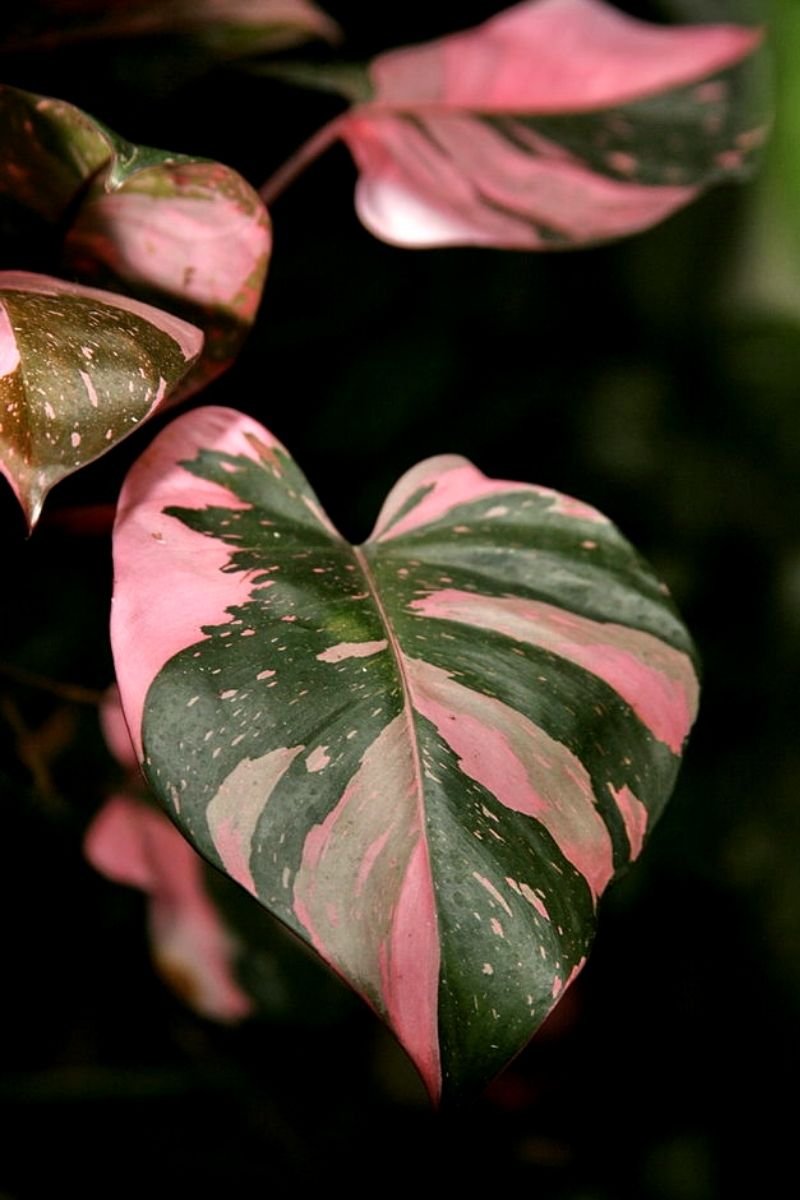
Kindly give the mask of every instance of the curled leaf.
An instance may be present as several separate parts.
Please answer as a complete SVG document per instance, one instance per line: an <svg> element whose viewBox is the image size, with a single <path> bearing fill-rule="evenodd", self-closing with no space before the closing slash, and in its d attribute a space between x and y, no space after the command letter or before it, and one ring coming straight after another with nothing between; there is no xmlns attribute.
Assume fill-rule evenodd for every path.
<svg viewBox="0 0 800 1200"><path fill-rule="evenodd" d="M594 243L643 230L685 205L711 184L743 176L764 134L762 116L753 114L748 57L761 40L758 30L725 25L660 28L629 17L598 0L526 0L473 29L428 44L384 53L370 64L373 99L353 108L336 126L359 166L355 208L366 228L387 242L410 247L470 244L523 249L547 249Z"/></svg>
<svg viewBox="0 0 800 1200"><path fill-rule="evenodd" d="M208 897L203 884L204 864L165 815L133 796L119 794L109 798L89 828L85 842L85 855L96 870L111 880L141 889L150 897L149 915L150 937L155 966L184 1001L202 1015L220 1021L237 1021L251 1013L253 1005L231 973L235 944Z"/></svg>
<svg viewBox="0 0 800 1200"><path fill-rule="evenodd" d="M611 523L592 507L542 487L488 479L463 459L446 455L415 467L392 490L368 542L353 548L338 535L286 450L256 422L231 410L210 408L187 414L162 433L134 467L122 491L116 526L112 638L125 716L147 779L178 825L206 858L242 885L356 988L393 1029L436 1099L481 1086L524 1045L580 969L593 934L597 901L612 878L638 855L669 794L696 707L697 687L689 638L660 586Z"/></svg>
<svg viewBox="0 0 800 1200"><path fill-rule="evenodd" d="M183 397L204 386L232 363L256 315L261 298L271 246L270 220L256 193L235 171L216 163L162 157L160 162L139 162L136 155L112 161L91 183L66 238L65 255L69 267L83 277L151 299L199 325L205 333L204 355L180 392Z"/></svg>
<svg viewBox="0 0 800 1200"><path fill-rule="evenodd" d="M30 207L48 223L66 225L61 262L84 282L128 294L173 312L199 326L206 335L202 357L173 400L185 396L207 384L233 361L254 320L261 297L271 250L271 230L268 214L259 197L240 175L225 165L129 144L89 116L67 103L2 87L0 95L0 194L21 208Z"/></svg>
<svg viewBox="0 0 800 1200"><path fill-rule="evenodd" d="M0 271L0 468L18 497L30 528L36 525L46 494L58 481L110 450L166 401L196 361L203 345L203 333L179 318L133 299L39 275Z"/></svg>

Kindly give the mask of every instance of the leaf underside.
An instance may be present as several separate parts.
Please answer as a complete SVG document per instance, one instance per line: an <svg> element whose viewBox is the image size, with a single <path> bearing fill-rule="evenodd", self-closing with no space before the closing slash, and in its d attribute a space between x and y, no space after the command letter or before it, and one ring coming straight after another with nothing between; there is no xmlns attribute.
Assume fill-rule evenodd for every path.
<svg viewBox="0 0 800 1200"><path fill-rule="evenodd" d="M542 487L489 480L460 457L435 458L409 472L392 491L369 541L354 549L330 527L307 483L282 446L255 422L229 410L208 408L179 419L154 442L124 485L115 536L116 587L112 633L123 705L148 779L180 828L207 859L241 883L355 987L398 1035L436 1100L479 1089L525 1044L583 964L594 930L597 899L611 879L635 857L668 796L697 703L690 639L661 587L610 522L588 506Z"/></svg>

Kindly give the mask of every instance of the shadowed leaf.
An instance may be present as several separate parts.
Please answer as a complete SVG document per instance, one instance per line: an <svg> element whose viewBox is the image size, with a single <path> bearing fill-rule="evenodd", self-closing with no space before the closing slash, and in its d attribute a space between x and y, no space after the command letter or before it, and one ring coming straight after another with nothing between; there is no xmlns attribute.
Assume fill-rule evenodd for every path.
<svg viewBox="0 0 800 1200"><path fill-rule="evenodd" d="M197 46L226 57L278 51L315 38L337 41L340 35L337 25L311 0L145 0L96 0L65 4L63 0L42 0L27 16L29 35L17 28L3 39L8 49L46 49L85 41L160 35L177 35L187 38ZM36 34L37 18L44 27Z"/></svg>
<svg viewBox="0 0 800 1200"><path fill-rule="evenodd" d="M149 922L153 957L156 967L183 1000L202 1015L221 1021L237 1021L251 1013L253 1004L236 982L231 969L236 947L233 938L220 919L203 886L204 864L165 815L131 795L119 794L109 798L86 833L85 852L90 863L108 879L139 888L150 897Z"/></svg>
<svg viewBox="0 0 800 1200"><path fill-rule="evenodd" d="M87 830L84 847L87 860L107 879L140 889L148 896L148 925L154 965L169 986L201 1016L228 1023L263 1012L272 1020L303 1020L310 1025L325 1024L340 1017L349 997L313 958L234 883L199 857L165 814L156 809L147 796L116 689L109 688L100 709L101 725L109 749L128 775L122 791L109 797Z"/></svg>

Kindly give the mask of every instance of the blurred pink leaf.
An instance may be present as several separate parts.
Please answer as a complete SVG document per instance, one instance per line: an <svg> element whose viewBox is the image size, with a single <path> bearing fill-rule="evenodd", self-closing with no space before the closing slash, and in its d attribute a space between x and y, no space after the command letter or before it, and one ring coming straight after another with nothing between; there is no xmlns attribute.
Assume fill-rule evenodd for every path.
<svg viewBox="0 0 800 1200"><path fill-rule="evenodd" d="M149 922L152 953L158 970L184 1001L204 1016L223 1021L236 1021L250 1014L253 1004L234 980L231 965L236 946L204 890L202 861L165 815L131 796L121 794L110 797L89 828L85 843L85 854L95 869L113 881L139 888L150 897Z"/></svg>
<svg viewBox="0 0 800 1200"><path fill-rule="evenodd" d="M272 1020L326 1024L346 1011L350 997L311 957L236 885L202 860L159 808L150 803L115 687L109 688L100 709L100 723L108 748L127 774L119 792L108 799L88 829L84 850L90 863L107 879L141 889L149 896L148 915L153 958L157 969L182 1000L206 1017L229 1022L261 1012Z"/></svg>
<svg viewBox="0 0 800 1200"><path fill-rule="evenodd" d="M238 946L210 899L204 885L204 863L166 816L135 795L141 784L135 754L120 705L118 690L110 688L100 711L102 729L111 753L131 774L131 794L123 793L110 797L92 823L86 835L85 852L90 863L106 878L141 889L150 897L149 921L152 952L156 967L182 999L202 1015L221 1021L234 1021L250 1014L254 1005L235 980L232 964Z"/></svg>
<svg viewBox="0 0 800 1200"><path fill-rule="evenodd" d="M162 406L199 357L204 340L200 330L177 317L131 298L40 275L0 271L0 472L7 478L19 500L30 528L36 524L46 495L57 482L107 452Z"/></svg>
<svg viewBox="0 0 800 1200"><path fill-rule="evenodd" d="M369 67L374 96L336 122L336 130L349 146L361 171L355 198L358 215L369 230L387 242L409 247L469 244L524 249L557 248L597 242L646 229L693 199L708 185L745 174L748 158L764 136L750 110L746 60L761 40L758 30L727 25L662 28L628 17L598 0L527 0L469 31L378 56Z"/></svg>

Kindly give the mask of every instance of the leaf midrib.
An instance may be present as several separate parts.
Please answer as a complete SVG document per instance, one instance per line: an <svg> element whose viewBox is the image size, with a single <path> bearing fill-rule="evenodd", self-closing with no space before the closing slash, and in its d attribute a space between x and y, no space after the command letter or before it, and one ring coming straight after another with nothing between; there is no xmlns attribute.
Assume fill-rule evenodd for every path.
<svg viewBox="0 0 800 1200"><path fill-rule="evenodd" d="M389 617L373 573L365 554L359 546L352 546L353 553L360 568L384 629L388 646L393 656L401 686L403 695L403 714L406 724L411 753L415 788L420 821L420 832L423 837L425 833L424 790L423 774L417 739L412 688L405 668L403 652Z"/></svg>

